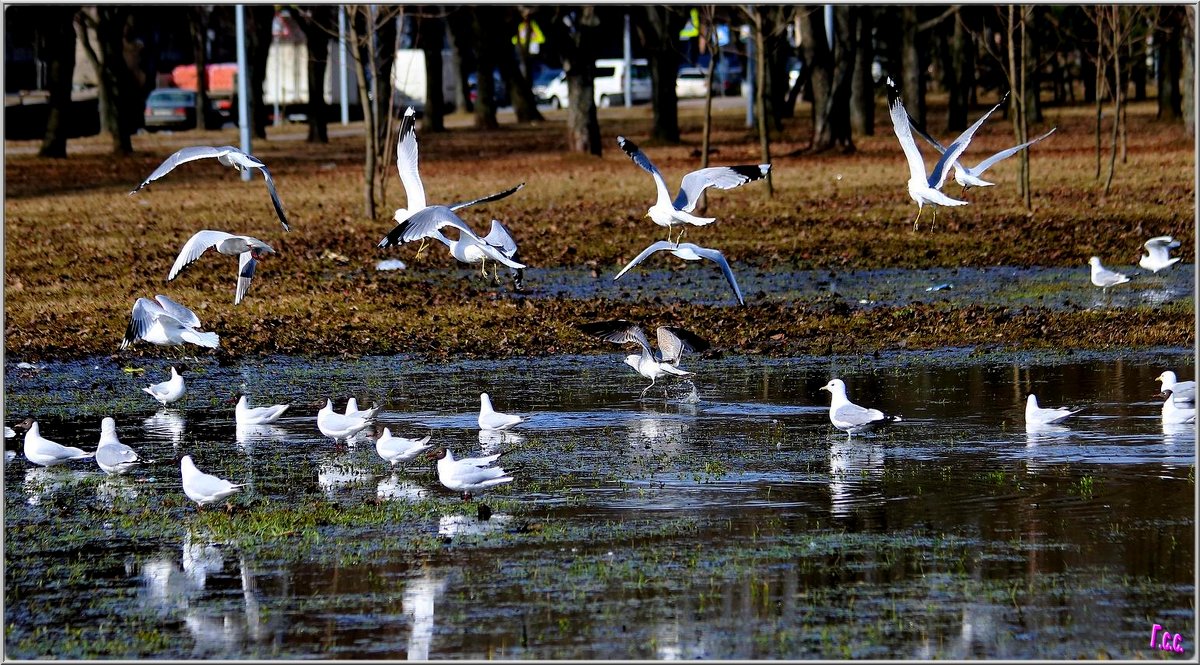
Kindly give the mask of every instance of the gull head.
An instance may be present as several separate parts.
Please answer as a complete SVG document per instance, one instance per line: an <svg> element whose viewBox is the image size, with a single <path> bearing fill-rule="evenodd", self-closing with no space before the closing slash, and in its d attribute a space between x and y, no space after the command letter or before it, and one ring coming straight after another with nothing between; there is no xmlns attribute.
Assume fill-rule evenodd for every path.
<svg viewBox="0 0 1200 665"><path fill-rule="evenodd" d="M393 216L395 222L399 224L407 220L413 214L404 208L398 208L395 212Z"/></svg>
<svg viewBox="0 0 1200 665"><path fill-rule="evenodd" d="M110 417L105 417L102 421L102 433L111 433L115 432L115 420Z"/></svg>
<svg viewBox="0 0 1200 665"><path fill-rule="evenodd" d="M839 379L831 379L826 385L821 387L820 390L824 390L829 392L832 394L845 393L845 385L843 381Z"/></svg>
<svg viewBox="0 0 1200 665"><path fill-rule="evenodd" d="M1100 259L1096 256L1092 256L1088 261L1089 265L1093 267L1100 267Z"/></svg>
<svg viewBox="0 0 1200 665"><path fill-rule="evenodd" d="M438 449L431 451L425 455L427 459L432 461L439 460L439 461L447 456L448 452L447 448L438 448ZM451 454L450 459L453 460L453 456Z"/></svg>
<svg viewBox="0 0 1200 665"><path fill-rule="evenodd" d="M637 355L629 355L624 358L624 363L636 370L639 370L639 363L641 356Z"/></svg>

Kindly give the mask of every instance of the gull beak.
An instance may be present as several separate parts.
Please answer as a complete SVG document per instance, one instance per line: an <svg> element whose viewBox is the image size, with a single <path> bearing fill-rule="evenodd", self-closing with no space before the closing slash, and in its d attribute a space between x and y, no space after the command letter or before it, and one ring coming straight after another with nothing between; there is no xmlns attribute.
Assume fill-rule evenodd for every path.
<svg viewBox="0 0 1200 665"><path fill-rule="evenodd" d="M651 214L647 211L644 215L643 218L649 217L650 215Z"/></svg>

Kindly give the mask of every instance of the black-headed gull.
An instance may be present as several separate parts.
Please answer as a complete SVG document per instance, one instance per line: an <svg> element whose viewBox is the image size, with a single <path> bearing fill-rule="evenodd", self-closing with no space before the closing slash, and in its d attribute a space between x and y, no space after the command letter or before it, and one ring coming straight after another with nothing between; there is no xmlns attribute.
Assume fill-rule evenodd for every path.
<svg viewBox="0 0 1200 665"><path fill-rule="evenodd" d="M343 415L354 418L373 419L382 407L376 403L371 409L361 410L358 409L356 398L350 397L347 402Z"/></svg>
<svg viewBox="0 0 1200 665"><path fill-rule="evenodd" d="M219 336L214 332L202 332L198 329L202 323L193 311L161 294L153 300L146 298L137 298L132 309L130 323L119 347L124 350L139 339L157 345L180 345L186 342L208 348L218 348Z"/></svg>
<svg viewBox="0 0 1200 665"><path fill-rule="evenodd" d="M463 500L469 500L472 493L497 485L513 481L512 477L505 474L504 468L487 466L499 458L501 453L477 458L468 458L456 460L449 449L442 448L430 454L430 458L437 459L437 469L439 480L447 489L463 492Z"/></svg>
<svg viewBox="0 0 1200 665"><path fill-rule="evenodd" d="M681 226L680 234L675 243L680 240L688 225L701 226L714 222L715 218L701 218L691 214L705 189L711 187L728 190L766 177L771 168L770 164L709 167L688 173L683 177L679 190L674 199L670 197L667 185L661 173L636 144L622 136L617 136L617 143L633 162L651 175L655 182L657 197L655 204L649 208L646 214L655 224L667 228L669 242L672 227Z"/></svg>
<svg viewBox="0 0 1200 665"><path fill-rule="evenodd" d="M345 440L370 426L370 421L364 418L352 417L334 412L331 399L327 399L326 406L319 410L317 417L317 424L320 431L326 436L334 439L335 443L340 440Z"/></svg>
<svg viewBox="0 0 1200 665"><path fill-rule="evenodd" d="M94 456L95 452L86 452L79 448L64 446L41 436L39 425L35 420L28 419L21 424L26 430L23 449L26 458L31 462L40 466L48 467L65 463L71 460L89 458Z"/></svg>
<svg viewBox="0 0 1200 665"><path fill-rule="evenodd" d="M1139 266L1155 273L1180 261L1180 257L1170 258L1169 251L1180 247L1181 243L1170 236L1160 236L1149 239L1143 246L1148 253L1139 259Z"/></svg>
<svg viewBox="0 0 1200 665"><path fill-rule="evenodd" d="M375 444L377 452L381 458L390 463L393 467L402 462L410 461L423 452L432 447L428 442L431 438L431 433L420 439L412 439L399 437L392 435L389 428L381 426L378 430Z"/></svg>
<svg viewBox="0 0 1200 665"><path fill-rule="evenodd" d="M123 474L138 466L153 463L153 460L144 460L130 447L120 442L116 432L115 419L106 416L102 421L102 427L98 447L95 453L95 458L99 467L108 475Z"/></svg>
<svg viewBox="0 0 1200 665"><path fill-rule="evenodd" d="M260 407L249 407L247 395L240 395L235 407L235 423L239 426L264 425L276 422L291 405L285 404Z"/></svg>
<svg viewBox="0 0 1200 665"><path fill-rule="evenodd" d="M481 430L506 430L524 421L525 417L496 412L493 407L489 394L485 392L480 394L480 399L481 405L477 421Z"/></svg>
<svg viewBox="0 0 1200 665"><path fill-rule="evenodd" d="M709 342L682 328L663 326L658 327L656 333L659 348L656 352L651 347L644 331L639 325L626 320L607 321L579 324L575 327L584 333L603 340L620 344L635 342L641 347L641 354L627 356L623 361L652 383L642 391L642 397L656 383L656 379L666 374L678 376L689 376L693 373L677 368L683 351L702 352L709 348Z"/></svg>
<svg viewBox="0 0 1200 665"><path fill-rule="evenodd" d="M954 177L956 182L965 190L971 187L983 187L995 185L982 179L982 174L997 163L1049 137L1056 131L1056 127L1038 137L1021 144L998 152L983 160L973 167L967 167L961 163L961 158L953 163ZM946 148L930 135L922 126L909 116L910 125L933 147L941 154L945 154ZM1008 94L999 102L1003 104Z"/></svg>
<svg viewBox="0 0 1200 665"><path fill-rule="evenodd" d="M199 510L205 505L219 501L239 491L246 484L235 484L219 477L202 472L197 468L190 455L185 455L181 461L181 471L183 492L192 500L196 502Z"/></svg>
<svg viewBox="0 0 1200 665"><path fill-rule="evenodd" d="M831 402L829 416L831 423L837 428L848 433L848 437L853 434L864 430L881 423L900 421L900 416L887 415L876 409L868 409L855 404L848 399L844 381L835 378L819 389L831 392Z"/></svg>
<svg viewBox="0 0 1200 665"><path fill-rule="evenodd" d="M1178 402L1195 402L1196 384L1195 380L1182 381L1178 381L1175 373L1168 370L1161 373L1155 380L1162 383L1161 391L1170 393Z"/></svg>
<svg viewBox="0 0 1200 665"><path fill-rule="evenodd" d="M155 180L164 176L183 163L208 158L216 158L220 164L232 167L239 172L251 169L257 169L262 172L277 215L285 231L290 230L283 207L270 172L260 160L232 146L189 146L181 149L170 156L129 194L135 194Z"/></svg>
<svg viewBox="0 0 1200 665"><path fill-rule="evenodd" d="M1040 408L1038 402L1036 395L1032 393L1028 395L1025 413L1026 425L1045 425L1058 423L1075 414L1082 410L1071 410L1065 407L1051 408Z"/></svg>
<svg viewBox="0 0 1200 665"><path fill-rule="evenodd" d="M924 205L934 206L934 219L936 223L936 206L956 206L967 205L966 201L951 198L940 191L950 171L950 166L955 163L969 144L973 135L999 104L992 108L960 135L944 152L927 177L924 161L912 135L909 117L893 81L889 76L887 83L889 109L894 131L906 158L910 171L907 189L909 196L918 204L918 214L913 222L916 230Z"/></svg>
<svg viewBox="0 0 1200 665"><path fill-rule="evenodd" d="M183 247L168 275L167 281L173 280L183 268L195 261L207 250L215 247L218 252L224 255L239 257L239 265L238 280L235 295L235 304L240 304L254 274L257 261L267 255L274 254L275 250L261 240L248 236L236 235L221 231L209 230L201 230L192 236Z"/></svg>
<svg viewBox="0 0 1200 665"><path fill-rule="evenodd" d="M1120 284L1125 283L1130 281L1130 277L1124 274L1109 269L1103 266L1099 257L1094 256L1089 259L1091 284L1102 288L1106 293L1108 288Z"/></svg>
<svg viewBox="0 0 1200 665"><path fill-rule="evenodd" d="M167 405L179 400L186 394L186 390L184 379L177 371L174 367L170 367L170 378L166 381L142 388L142 390L164 405Z"/></svg>
<svg viewBox="0 0 1200 665"><path fill-rule="evenodd" d="M695 261L703 259L707 259L718 264L722 270L723 274L734 291L739 303L744 305L744 299L730 266L722 253L718 250L703 247L690 243L679 243L668 241L658 241L647 247L628 264L614 277L614 281L619 280L625 273L655 252L666 250L677 257L687 261Z"/></svg>

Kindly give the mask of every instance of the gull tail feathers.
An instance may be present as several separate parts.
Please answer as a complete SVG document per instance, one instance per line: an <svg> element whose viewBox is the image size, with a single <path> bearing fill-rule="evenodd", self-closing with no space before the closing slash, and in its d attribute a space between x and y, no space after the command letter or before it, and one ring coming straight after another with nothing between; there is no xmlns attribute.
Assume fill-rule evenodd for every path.
<svg viewBox="0 0 1200 665"><path fill-rule="evenodd" d="M214 332L202 332L186 331L180 334L181 338L191 343L208 348L217 348L219 345L219 336Z"/></svg>

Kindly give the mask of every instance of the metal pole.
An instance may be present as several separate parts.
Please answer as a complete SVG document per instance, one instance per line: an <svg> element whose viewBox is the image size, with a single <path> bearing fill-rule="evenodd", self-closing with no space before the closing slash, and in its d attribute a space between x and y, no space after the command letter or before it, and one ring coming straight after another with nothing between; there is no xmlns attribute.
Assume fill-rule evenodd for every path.
<svg viewBox="0 0 1200 665"><path fill-rule="evenodd" d="M745 81L747 85L746 106L746 120L745 125L748 129L756 126L755 110L757 78L757 66L754 34L746 33L750 35L746 42L747 60L745 69L746 75ZM758 30L757 23L754 29Z"/></svg>
<svg viewBox="0 0 1200 665"><path fill-rule="evenodd" d="M339 46L339 73L341 120L341 125L349 125L349 104L348 95L347 64L348 52L346 38L347 25L345 8L339 6L338 10Z"/></svg>
<svg viewBox="0 0 1200 665"><path fill-rule="evenodd" d="M238 115L239 120L240 148L245 153L251 153L251 137L247 59L245 34L244 5L238 4L235 11L236 21L236 48L238 69L237 80L239 102ZM244 181L250 181L252 174L250 169L241 170L241 176Z"/></svg>
<svg viewBox="0 0 1200 665"><path fill-rule="evenodd" d="M834 28L833 24L834 20L833 9L833 5L828 4L824 6L824 21L828 47L831 52L834 46L833 40Z"/></svg>
<svg viewBox="0 0 1200 665"><path fill-rule="evenodd" d="M624 97L624 105L627 109L632 106L632 73L631 69L632 65L631 48L631 21L630 16L627 12L624 17L623 51L624 67L623 87Z"/></svg>

